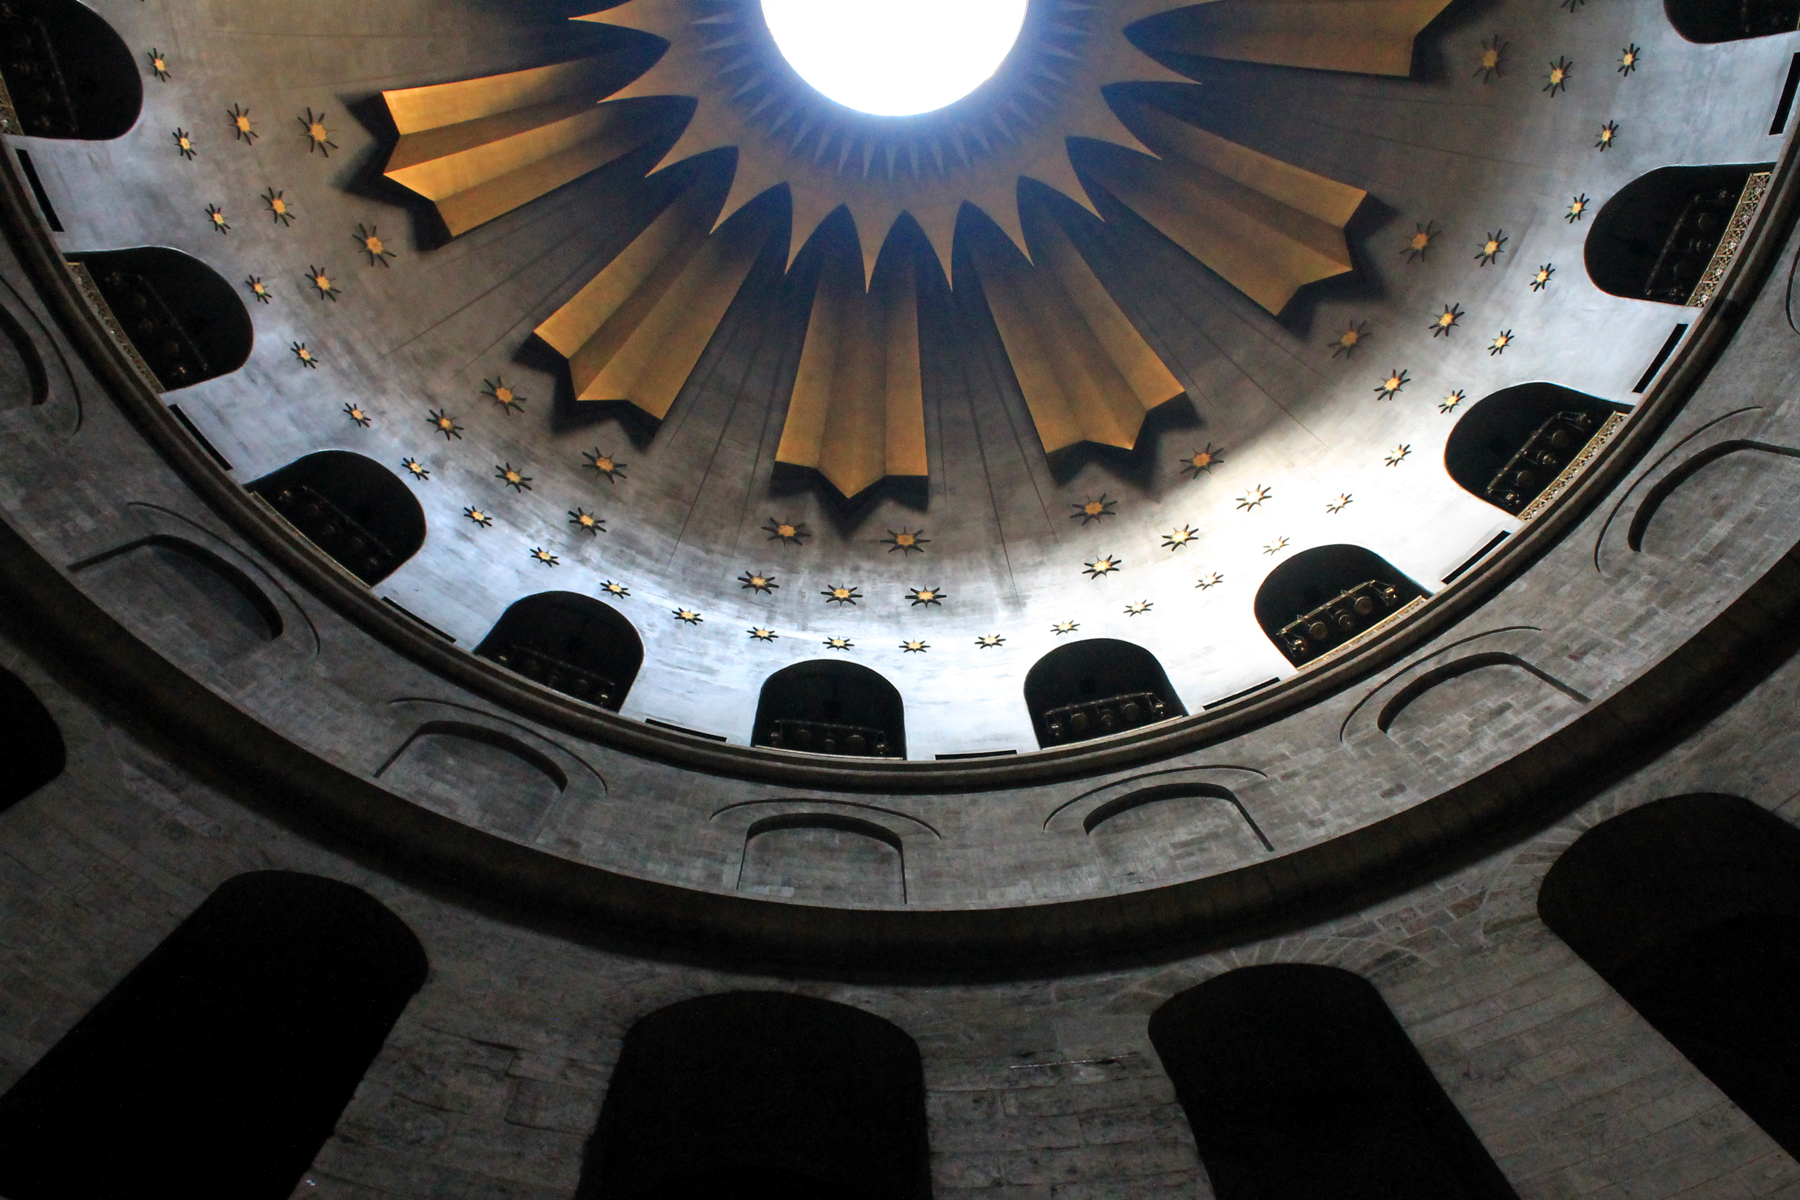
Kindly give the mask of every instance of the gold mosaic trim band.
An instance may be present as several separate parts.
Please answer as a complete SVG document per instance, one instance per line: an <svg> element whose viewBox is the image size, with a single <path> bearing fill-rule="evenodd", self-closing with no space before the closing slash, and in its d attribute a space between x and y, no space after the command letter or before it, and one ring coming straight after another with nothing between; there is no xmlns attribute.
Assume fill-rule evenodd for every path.
<svg viewBox="0 0 1800 1200"><path fill-rule="evenodd" d="M23 133L22 126L17 115L16 108L7 89L4 78L0 76L0 134L19 135Z"/></svg>
<svg viewBox="0 0 1800 1200"><path fill-rule="evenodd" d="M66 262L67 266L79 290L114 342L130 362L140 377L154 393L160 394L165 388L125 332L84 264L75 262Z"/></svg>
<svg viewBox="0 0 1800 1200"><path fill-rule="evenodd" d="M1521 521L1529 521L1544 512L1556 498L1568 489L1578 475L1589 465L1623 425L1629 414L1613 413L1571 462L1519 515Z"/></svg>
<svg viewBox="0 0 1800 1200"><path fill-rule="evenodd" d="M1386 626L1422 607L1430 597L1422 596L1415 598L1350 639L1302 665L1301 670L1309 670L1333 659L1368 641Z"/></svg>
<svg viewBox="0 0 1800 1200"><path fill-rule="evenodd" d="M1688 307L1701 307L1712 299L1759 208L1771 180L1772 171L1750 173L1722 238L1706 269L1686 303Z"/></svg>

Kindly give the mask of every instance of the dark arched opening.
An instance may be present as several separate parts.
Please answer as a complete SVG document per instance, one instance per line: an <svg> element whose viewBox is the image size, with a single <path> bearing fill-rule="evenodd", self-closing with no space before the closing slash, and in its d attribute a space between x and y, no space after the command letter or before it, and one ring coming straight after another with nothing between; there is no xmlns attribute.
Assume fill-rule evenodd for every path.
<svg viewBox="0 0 1800 1200"><path fill-rule="evenodd" d="M1551 383L1535 382L1505 388L1482 399L1459 419L1445 446L1445 466L1452 479L1473 495L1514 515L1522 513L1580 454L1612 414L1625 411L1622 406Z"/></svg>
<svg viewBox="0 0 1800 1200"><path fill-rule="evenodd" d="M1341 544L1318 547L1301 552L1272 570L1259 588L1254 601L1254 614L1261 628L1295 666L1302 665L1366 631L1427 592L1383 558L1361 547Z"/></svg>
<svg viewBox="0 0 1800 1200"><path fill-rule="evenodd" d="M4 131L51 138L102 140L120 137L134 125L142 109L143 83L133 54L115 30L94 11L72 0L0 0L0 76L15 114L18 127Z"/></svg>
<svg viewBox="0 0 1800 1200"><path fill-rule="evenodd" d="M1694 298L1741 202L1753 206L1760 190L1747 187L1753 174L1762 176L1772 164L1662 167L1637 178L1607 201L1595 219L1584 243L1584 260L1590 278L1599 289L1618 296L1684 305Z"/></svg>
<svg viewBox="0 0 1800 1200"><path fill-rule="evenodd" d="M591 597L569 592L549 592L526 597L509 606L474 652L562 693L609 710L617 711L641 666L644 655L641 639L629 620L612 607Z"/></svg>
<svg viewBox="0 0 1800 1200"><path fill-rule="evenodd" d="M770 676L761 689L752 740L755 745L840 755L898 757L906 756L902 698L892 684L871 669L849 662L816 660L788 666Z"/></svg>
<svg viewBox="0 0 1800 1200"><path fill-rule="evenodd" d="M1543 921L1649 1022L1791 1155L1800 1150L1800 927L1800 830L1739 796L1700 794L1666 798L1629 811L1589 829L1553 864L1539 891L1538 912Z"/></svg>
<svg viewBox="0 0 1800 1200"><path fill-rule="evenodd" d="M1795 31L1800 24L1800 0L1665 0L1665 11L1670 24L1683 38L1695 43L1717 43Z"/></svg>
<svg viewBox="0 0 1800 1200"><path fill-rule="evenodd" d="M1186 1113L1217 1200L1320 1197L1348 1200L1514 1200L1514 1192L1432 1074L1372 984L1338 968L1299 964L1276 964L1236 969L1171 998L1150 1017L1149 1035Z"/></svg>
<svg viewBox="0 0 1800 1200"><path fill-rule="evenodd" d="M1028 672L1024 686L1025 700L1040 747L1046 747L1082 741L1186 714L1157 659L1148 651L1134 644L1111 639L1089 639L1058 647L1041 658Z"/></svg>
<svg viewBox="0 0 1800 1200"><path fill-rule="evenodd" d="M66 767L66 747L57 724L42 703L26 684L10 671L0 669L0 729L4 729L9 748L0 761L0 813L58 777Z"/></svg>
<svg viewBox="0 0 1800 1200"><path fill-rule="evenodd" d="M652 1197L729 1196L752 1200L833 1200L850 1196L881 1200L925 1200L930 1194L924 1089L920 1054L911 1037L888 1021L843 1004L783 993L741 992L690 999L652 1013L628 1030L587 1154L577 1200L648 1200Z"/></svg>
<svg viewBox="0 0 1800 1200"><path fill-rule="evenodd" d="M331 450L312 453L247 485L248 490L264 498L297 530L365 584L373 585L388 576L422 547L426 532L425 515L415 496L397 476L374 461L354 452Z"/></svg>
<svg viewBox="0 0 1800 1200"><path fill-rule="evenodd" d="M0 1099L0 1192L13 1200L73 1200L142 1194L148 1181L175 1181L186 1195L286 1200L312 1162L400 1013L428 973L424 952L407 926L365 892L343 883L298 873L265 871L235 876L216 890Z"/></svg>
<svg viewBox="0 0 1800 1200"><path fill-rule="evenodd" d="M248 360L254 340L253 321L235 289L210 266L182 252L164 247L139 247L122 250L74 253L67 258L84 267L119 327L153 373L165 392L235 372Z"/></svg>

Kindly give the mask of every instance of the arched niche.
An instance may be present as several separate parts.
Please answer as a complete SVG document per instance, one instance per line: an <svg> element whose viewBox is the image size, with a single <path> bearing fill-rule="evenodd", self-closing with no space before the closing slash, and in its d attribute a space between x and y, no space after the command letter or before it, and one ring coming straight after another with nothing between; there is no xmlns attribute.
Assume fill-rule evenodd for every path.
<svg viewBox="0 0 1800 1200"><path fill-rule="evenodd" d="M65 742L54 719L30 688L12 672L0 668L0 729L5 730L9 748L0 759L0 813L4 811L55 779L64 771L67 759Z"/></svg>
<svg viewBox="0 0 1800 1200"><path fill-rule="evenodd" d="M150 1180L175 1180L186 1195L284 1200L300 1182L408 1000L426 979L427 958L408 926L363 891L341 882L283 870L234 876L218 888L0 1098L0 1193L13 1200L140 1195Z"/></svg>
<svg viewBox="0 0 1800 1200"><path fill-rule="evenodd" d="M1664 0L1665 13L1672 27L1686 40L1698 43L1718 43L1795 31L1800 25L1800 0Z"/></svg>
<svg viewBox="0 0 1800 1200"><path fill-rule="evenodd" d="M644 655L641 639L629 620L612 607L592 597L569 592L546 592L524 598L509 606L474 652L555 690L603 708L617 711L640 668Z"/></svg>
<svg viewBox="0 0 1800 1200"><path fill-rule="evenodd" d="M1338 544L1312 548L1295 555L1271 571L1259 588L1254 601L1254 614L1261 628L1295 666L1302 665L1366 631L1413 600L1427 594L1423 588L1377 554L1358 546Z"/></svg>
<svg viewBox="0 0 1800 1200"><path fill-rule="evenodd" d="M254 341L253 322L235 288L207 264L180 251L164 247L136 247L128 249L69 254L68 261L83 265L116 322L166 392L235 372L248 360Z"/></svg>
<svg viewBox="0 0 1800 1200"><path fill-rule="evenodd" d="M900 693L879 673L854 663L831 660L814 660L785 667L767 678L761 690L752 739L754 745L839 755L905 757L904 711Z"/></svg>
<svg viewBox="0 0 1800 1200"><path fill-rule="evenodd" d="M1186 714L1156 657L1141 647L1124 641L1096 638L1065 644L1050 651L1028 671L1023 694L1040 747L1070 744Z"/></svg>
<svg viewBox="0 0 1800 1200"><path fill-rule="evenodd" d="M1603 822L1584 834L1553 864L1539 890L1540 918L1670 1042L1790 1154L1800 1153L1800 1110L1793 1102L1800 1085L1800 831L1742 797L1698 793L1658 800Z"/></svg>
<svg viewBox="0 0 1800 1200"><path fill-rule="evenodd" d="M136 59L119 34L94 11L74 0L0 0L0 76L17 119L16 132L39 137L90 140L116 139L131 129L142 110L143 86Z"/></svg>
<svg viewBox="0 0 1800 1200"><path fill-rule="evenodd" d="M752 1200L823 1200L854 1196L877 1200L927 1200L930 1191L924 1086L919 1051L911 1037L888 1021L842 1004L787 993L739 992L695 998L652 1012L628 1030L586 1156L577 1200L647 1200L651 1197L729 1196Z"/></svg>
<svg viewBox="0 0 1800 1200"><path fill-rule="evenodd" d="M392 472L367 457L349 451L331 450L312 453L247 485L248 490L264 498L304 536L364 583L372 585L387 577L421 548L427 531L423 510L409 488Z"/></svg>
<svg viewBox="0 0 1800 1200"><path fill-rule="evenodd" d="M1591 280L1600 289L1617 296L1683 305L1691 301L1737 209L1752 173L1767 172L1772 164L1661 167L1637 178L1608 200L1596 217L1584 243L1584 261Z"/></svg>
<svg viewBox="0 0 1800 1200"><path fill-rule="evenodd" d="M1505 388L1480 400L1458 420L1445 445L1445 466L1452 479L1471 494L1514 515L1520 514L1571 464L1613 414L1625 411L1624 407L1581 392L1547 382L1532 382Z"/></svg>
<svg viewBox="0 0 1800 1200"><path fill-rule="evenodd" d="M1217 1200L1265 1200L1270 1197L1379 1197L1383 1200L1515 1200L1515 1194L1371 984L1342 969L1304 964L1273 964L1236 969L1173 997L1152 1014L1148 1033L1187 1117Z"/></svg>

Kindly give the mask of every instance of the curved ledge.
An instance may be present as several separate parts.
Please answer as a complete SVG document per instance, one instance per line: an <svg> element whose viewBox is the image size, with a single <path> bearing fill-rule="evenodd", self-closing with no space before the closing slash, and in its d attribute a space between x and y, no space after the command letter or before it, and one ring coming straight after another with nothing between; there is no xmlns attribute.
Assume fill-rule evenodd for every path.
<svg viewBox="0 0 1800 1200"><path fill-rule="evenodd" d="M1422 674L1390 698L1378 714L1376 724L1380 732L1387 733L1400 714L1427 693L1450 680L1490 667L1510 667L1524 671L1570 698L1584 704L1590 702L1590 697L1577 691L1518 656L1507 652L1491 651L1471 655L1436 667Z"/></svg>
<svg viewBox="0 0 1800 1200"><path fill-rule="evenodd" d="M1633 552L1641 552L1644 534L1662 505L1688 480L1708 465L1735 453L1746 452L1764 453L1780 457L1800 458L1800 449L1747 439L1730 439L1702 450L1680 464L1649 489L1628 526L1627 545Z"/></svg>
<svg viewBox="0 0 1800 1200"><path fill-rule="evenodd" d="M260 551L353 623L421 666L519 715L584 740L727 777L841 791L969 792L1075 778L1146 763L1213 744L1325 698L1402 657L1467 615L1543 553L1616 486L1654 441L1728 341L1779 251L1777 233L1788 228L1800 198L1795 176L1796 138L1785 141L1768 195L1728 276L1625 429L1558 502L1490 557L1438 593L1412 618L1382 632L1353 652L1245 698L1186 719L1068 747L996 759L917 761L835 759L719 743L627 720L510 675L421 631L351 580L216 467L130 367L76 292L50 238L39 226L13 165L0 169L0 223L48 304L123 410L200 496Z"/></svg>

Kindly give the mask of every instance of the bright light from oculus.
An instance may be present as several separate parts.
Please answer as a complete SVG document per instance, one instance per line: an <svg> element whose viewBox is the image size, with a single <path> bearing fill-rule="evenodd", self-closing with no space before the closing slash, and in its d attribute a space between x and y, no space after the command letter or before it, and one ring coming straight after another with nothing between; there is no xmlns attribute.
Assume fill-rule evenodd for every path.
<svg viewBox="0 0 1800 1200"><path fill-rule="evenodd" d="M782 55L809 84L834 101L861 112L887 116L913 115L939 109L967 95L992 75L1017 41L1029 0L760 0L765 20Z"/></svg>

